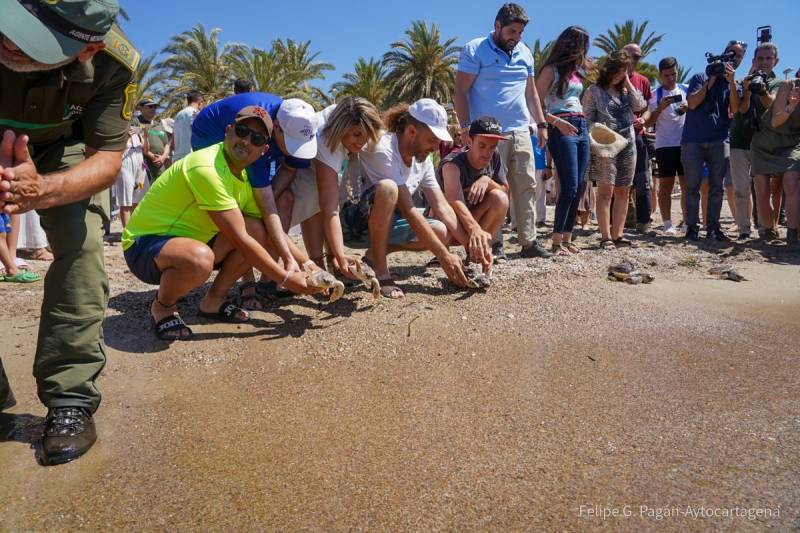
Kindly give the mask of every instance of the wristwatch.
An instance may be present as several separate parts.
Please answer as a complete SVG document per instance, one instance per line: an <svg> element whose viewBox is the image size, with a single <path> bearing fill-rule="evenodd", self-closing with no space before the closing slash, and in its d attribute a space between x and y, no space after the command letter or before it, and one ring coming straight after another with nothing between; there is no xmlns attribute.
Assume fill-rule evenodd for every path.
<svg viewBox="0 0 800 533"><path fill-rule="evenodd" d="M545 129L548 127L548 123L546 122L541 122L536 124L536 128L539 129Z"/></svg>

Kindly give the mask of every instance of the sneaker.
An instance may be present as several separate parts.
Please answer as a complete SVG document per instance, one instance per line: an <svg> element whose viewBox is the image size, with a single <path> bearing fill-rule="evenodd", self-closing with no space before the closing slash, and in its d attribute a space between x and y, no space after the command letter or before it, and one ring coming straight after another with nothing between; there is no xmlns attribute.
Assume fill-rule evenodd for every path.
<svg viewBox="0 0 800 533"><path fill-rule="evenodd" d="M536 227L539 229L545 228L549 228L552 226L545 221L538 221L540 222L536 222Z"/></svg>
<svg viewBox="0 0 800 533"><path fill-rule="evenodd" d="M695 225L686 228L685 239L692 241L700 241L699 232L699 228Z"/></svg>
<svg viewBox="0 0 800 533"><path fill-rule="evenodd" d="M664 229L664 234L667 235L674 236L678 234L677 230L674 226L670 225L670 226Z"/></svg>
<svg viewBox="0 0 800 533"><path fill-rule="evenodd" d="M730 238L720 229L715 229L713 230L708 230L706 236L706 240L715 240L719 242L729 242Z"/></svg>
<svg viewBox="0 0 800 533"><path fill-rule="evenodd" d="M677 229L679 233L687 233L685 232L689 229L688 228L687 224L683 221L682 220Z"/></svg>
<svg viewBox="0 0 800 533"><path fill-rule="evenodd" d="M751 236L750 233L740 233L737 239L738 241L743 242L750 240Z"/></svg>
<svg viewBox="0 0 800 533"><path fill-rule="evenodd" d="M507 263L508 259L505 253L503 243L499 241L492 244L492 248L493 264L502 264Z"/></svg>
<svg viewBox="0 0 800 533"><path fill-rule="evenodd" d="M535 241L527 246L522 248L520 255L521 258L551 258L553 254L540 245L537 241Z"/></svg>
<svg viewBox="0 0 800 533"><path fill-rule="evenodd" d="M49 410L46 420L42 443L42 462L46 465L55 465L69 462L79 457L88 451L96 440L96 432L92 415L87 409L78 407L56 407Z"/></svg>
<svg viewBox="0 0 800 533"><path fill-rule="evenodd" d="M770 228L771 229L759 230L760 238L766 241L770 241L779 239L779 234L777 230Z"/></svg>

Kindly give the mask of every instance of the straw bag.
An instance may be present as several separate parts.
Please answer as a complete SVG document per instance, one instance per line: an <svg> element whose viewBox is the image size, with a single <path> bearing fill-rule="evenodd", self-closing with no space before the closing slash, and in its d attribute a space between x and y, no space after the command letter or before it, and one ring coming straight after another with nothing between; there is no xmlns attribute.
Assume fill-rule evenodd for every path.
<svg viewBox="0 0 800 533"><path fill-rule="evenodd" d="M596 123L591 128L589 134L591 152L598 157L613 158L626 147L629 141L624 137L601 123Z"/></svg>

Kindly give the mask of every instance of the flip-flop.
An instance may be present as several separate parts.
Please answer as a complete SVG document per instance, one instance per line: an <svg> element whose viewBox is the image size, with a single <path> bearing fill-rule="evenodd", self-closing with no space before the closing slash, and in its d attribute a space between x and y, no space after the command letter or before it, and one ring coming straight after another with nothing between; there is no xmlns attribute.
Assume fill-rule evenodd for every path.
<svg viewBox="0 0 800 533"><path fill-rule="evenodd" d="M185 323L178 313L174 313L156 321L151 315L151 319L155 334L161 340L167 341L184 340L189 340L193 338L193 332Z"/></svg>
<svg viewBox="0 0 800 533"><path fill-rule="evenodd" d="M197 315L201 317L227 323L247 323L250 319L250 315L246 310L236 305L233 301L227 300L222 303L217 312L205 312L198 308ZM240 318L239 313L244 313L247 318Z"/></svg>
<svg viewBox="0 0 800 533"><path fill-rule="evenodd" d="M41 280L41 276L37 273L26 270L21 269L16 275L12 276L4 275L2 279L6 282L19 283L29 283L36 282Z"/></svg>
<svg viewBox="0 0 800 533"><path fill-rule="evenodd" d="M17 268L24 270L29 270L30 268L29 264L23 259L18 257L16 258L15 259L15 264Z"/></svg>
<svg viewBox="0 0 800 533"><path fill-rule="evenodd" d="M265 309L265 306L257 290L257 282L245 282L240 285L238 289L238 304L244 309L248 311L261 311ZM245 291L253 289L253 294L244 294Z"/></svg>

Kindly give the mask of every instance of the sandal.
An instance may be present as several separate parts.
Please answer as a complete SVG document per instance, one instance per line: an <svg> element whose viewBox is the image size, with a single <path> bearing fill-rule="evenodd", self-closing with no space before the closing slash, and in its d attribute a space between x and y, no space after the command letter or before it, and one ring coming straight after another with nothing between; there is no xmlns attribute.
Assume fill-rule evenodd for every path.
<svg viewBox="0 0 800 533"><path fill-rule="evenodd" d="M619 238L613 240L613 243L618 247L635 247L633 242L632 241L628 239L623 237L619 237Z"/></svg>
<svg viewBox="0 0 800 533"><path fill-rule="evenodd" d="M577 254L581 252L581 249L575 244L571 241L562 241L562 247L564 247L569 253L573 254Z"/></svg>
<svg viewBox="0 0 800 533"><path fill-rule="evenodd" d="M158 339L166 341L185 340L189 340L193 338L193 332L185 323L177 311L169 315L156 322L156 321L151 315L151 320L153 325L154 331Z"/></svg>
<svg viewBox="0 0 800 533"><path fill-rule="evenodd" d="M225 300L220 306L217 312L206 312L198 308L197 315L201 317L227 323L244 323L249 321L250 319L249 313L243 308L238 306L231 300ZM240 315L244 313L244 318Z"/></svg>
<svg viewBox="0 0 800 533"><path fill-rule="evenodd" d="M604 250L614 250L616 249L616 245L612 239L602 239L600 242L600 248Z"/></svg>
<svg viewBox="0 0 800 533"><path fill-rule="evenodd" d="M2 276L2 281L16 283L29 283L36 282L41 280L41 276L37 273L27 270L21 269L17 274L12 276L6 275Z"/></svg>
<svg viewBox="0 0 800 533"><path fill-rule="evenodd" d="M243 283L238 288L238 292L237 303L244 309L250 311L259 311L264 310L265 306L260 297L257 290L257 283L252 281ZM254 291L250 294L244 294L245 291Z"/></svg>
<svg viewBox="0 0 800 533"><path fill-rule="evenodd" d="M551 253L556 256L564 256L569 255L569 251L561 244L553 244L551 248Z"/></svg>
<svg viewBox="0 0 800 533"><path fill-rule="evenodd" d="M400 287L396 285L395 281L393 277L390 277L385 279L379 279L380 287L380 291L381 295L387 298L396 300L404 298L404 293ZM400 293L397 297L392 295L398 292Z"/></svg>

